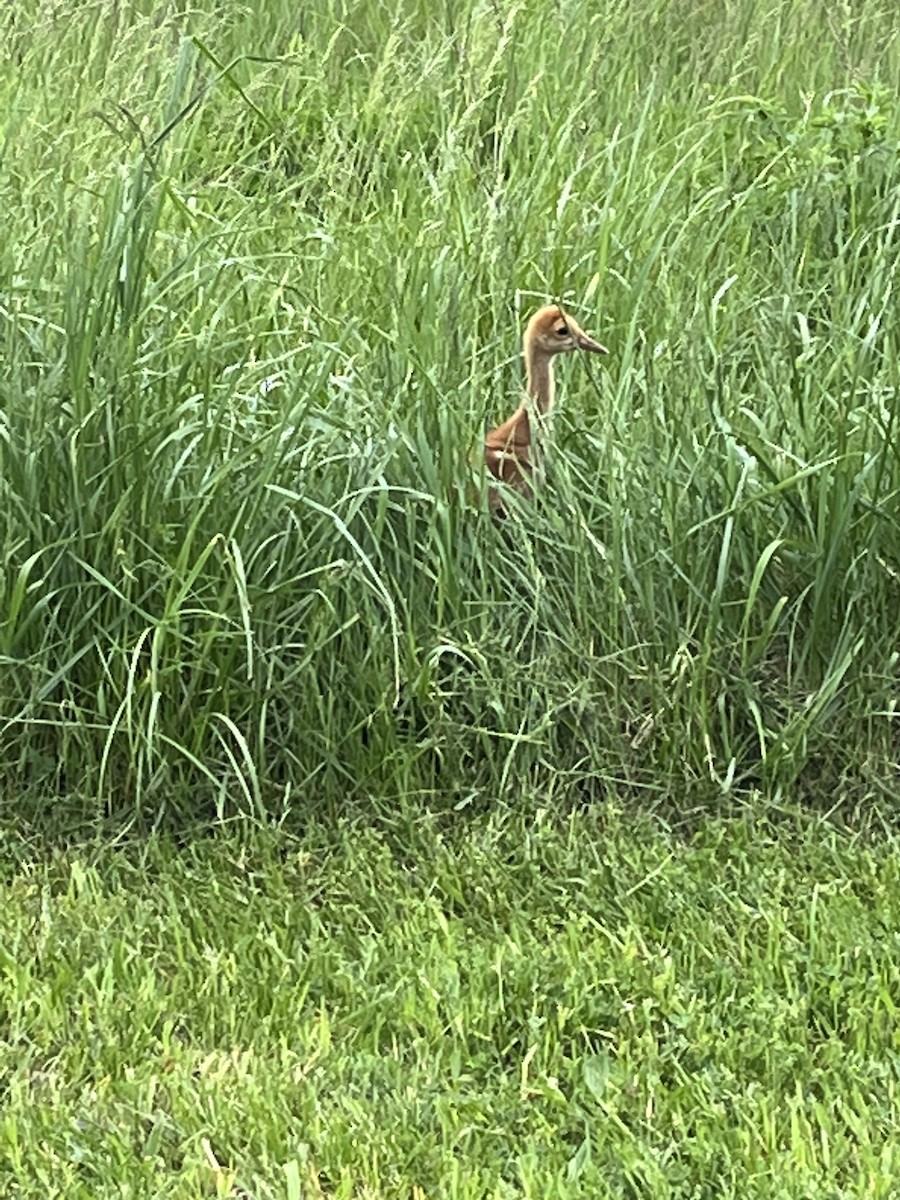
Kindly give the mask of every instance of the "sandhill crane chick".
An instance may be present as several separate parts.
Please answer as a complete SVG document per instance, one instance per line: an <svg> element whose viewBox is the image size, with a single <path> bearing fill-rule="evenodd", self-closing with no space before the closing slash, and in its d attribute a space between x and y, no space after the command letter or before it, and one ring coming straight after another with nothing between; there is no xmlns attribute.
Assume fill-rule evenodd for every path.
<svg viewBox="0 0 900 1200"><path fill-rule="evenodd" d="M556 355L577 350L606 354L607 350L582 330L576 321L559 306L554 304L540 308L528 323L522 340L526 372L526 398L517 410L504 422L485 435L484 458L487 469L492 476L525 497L531 497L533 473L539 464L540 435L545 430L544 419L552 408L555 392L553 361ZM492 512L501 516L504 511L502 488L492 487L489 493L489 504ZM539 434L535 445L535 424Z"/></svg>

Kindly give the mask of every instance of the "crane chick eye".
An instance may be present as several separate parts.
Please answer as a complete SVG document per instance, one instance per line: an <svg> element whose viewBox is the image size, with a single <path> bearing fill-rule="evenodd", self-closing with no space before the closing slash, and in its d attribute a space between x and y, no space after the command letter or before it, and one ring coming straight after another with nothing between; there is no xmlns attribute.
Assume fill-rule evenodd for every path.
<svg viewBox="0 0 900 1200"><path fill-rule="evenodd" d="M569 332L568 326L564 325L557 328L556 331L557 335L561 337L568 336Z"/></svg>

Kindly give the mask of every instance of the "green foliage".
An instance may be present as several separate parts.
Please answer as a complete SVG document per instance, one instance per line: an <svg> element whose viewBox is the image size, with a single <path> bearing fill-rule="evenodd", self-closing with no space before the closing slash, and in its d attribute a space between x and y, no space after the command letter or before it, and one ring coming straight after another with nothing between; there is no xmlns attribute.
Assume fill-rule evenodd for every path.
<svg viewBox="0 0 900 1200"><path fill-rule="evenodd" d="M7 518L0 530L0 774L69 797L73 813L104 806L141 815L278 814L323 798L439 796L458 805L522 794L704 796L758 788L860 796L891 787L896 771L898 405L893 301L898 220L897 50L892 12L875 1L832 11L807 3L589 5L297 6L92 6L30 2L3 13L1 197L9 228L0 248L0 504ZM516 402L520 325L534 303L562 296L613 350L608 368L564 364L551 486L498 531L487 519L476 461L480 432Z"/></svg>

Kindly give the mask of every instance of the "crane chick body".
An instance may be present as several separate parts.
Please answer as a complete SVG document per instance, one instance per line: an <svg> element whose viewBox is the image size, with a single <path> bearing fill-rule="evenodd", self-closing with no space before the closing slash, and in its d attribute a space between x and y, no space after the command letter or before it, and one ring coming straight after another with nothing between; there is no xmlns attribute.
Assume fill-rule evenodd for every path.
<svg viewBox="0 0 900 1200"><path fill-rule="evenodd" d="M526 371L526 398L517 410L504 422L485 435L484 459L487 470L496 479L528 498L532 493L532 477L536 466L546 416L551 410L555 397L553 360L558 354L579 350L606 354L607 349L587 335L570 315L564 313L559 305L553 304L540 308L528 323L523 338L523 353ZM491 486L489 497L490 510L500 516L504 510L502 489ZM535 439L535 426L539 435Z"/></svg>

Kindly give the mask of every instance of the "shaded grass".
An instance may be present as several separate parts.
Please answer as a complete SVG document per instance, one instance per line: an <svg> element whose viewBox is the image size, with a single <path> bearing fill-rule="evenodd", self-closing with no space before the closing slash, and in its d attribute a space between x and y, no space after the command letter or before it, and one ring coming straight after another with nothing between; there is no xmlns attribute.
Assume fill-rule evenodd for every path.
<svg viewBox="0 0 900 1200"><path fill-rule="evenodd" d="M524 800L520 807L459 824L412 812L313 827L297 838L262 833L175 848L157 840L140 850L84 847L9 864L3 895L3 1191L9 1196L241 1196L658 1197L890 1196L897 1169L896 995L897 849L892 840L855 840L814 819L753 812L708 820L690 835L604 807L555 818Z"/></svg>

